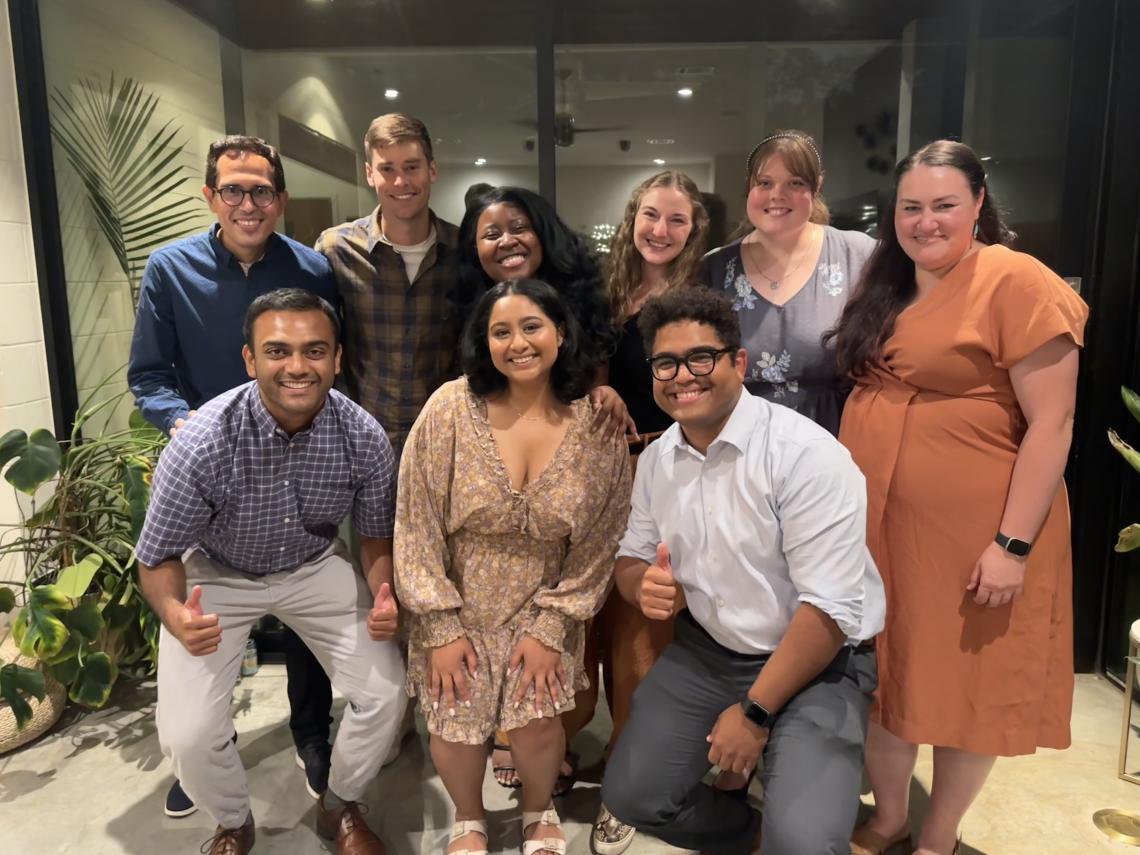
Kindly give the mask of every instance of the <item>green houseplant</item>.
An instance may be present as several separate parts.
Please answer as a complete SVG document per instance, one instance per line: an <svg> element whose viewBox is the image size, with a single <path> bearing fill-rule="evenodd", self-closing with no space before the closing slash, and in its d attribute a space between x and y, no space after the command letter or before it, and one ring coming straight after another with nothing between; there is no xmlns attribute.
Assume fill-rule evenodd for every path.
<svg viewBox="0 0 1140 855"><path fill-rule="evenodd" d="M80 80L71 96L57 88L50 97L52 134L83 184L90 209L130 285L132 305L137 305L142 271L152 249L201 228L203 212L196 196L175 192L194 176L179 160L187 143L175 141L182 129L169 121L157 126L154 118L159 98L128 76L117 85L113 73L105 87L93 79Z"/></svg>
<svg viewBox="0 0 1140 855"><path fill-rule="evenodd" d="M1118 535L1118 541L1114 548L1116 552L1128 552L1140 547L1140 523L1133 523L1122 529ZM1115 430L1109 429L1108 434L1109 441L1112 445L1136 471L1140 472L1140 452L1122 440ZM1140 421L1140 395L1126 387L1121 387L1121 393L1124 404L1135 420Z"/></svg>
<svg viewBox="0 0 1140 855"><path fill-rule="evenodd" d="M0 607L22 605L13 623L13 637L23 655L39 660L48 674L67 687L71 701L94 708L104 705L121 669L144 675L155 668L159 624L139 591L134 546L144 519L151 474L166 438L134 413L126 430L108 430L109 417L91 439L80 439L84 428L100 415L112 412L122 394L93 404L98 388L81 406L70 438L61 445L47 430L12 430L0 438L0 468L8 464L3 476L15 489L29 497L30 511L7 529L14 534L0 545L0 555L18 555L24 560L25 580L20 591L0 595ZM28 711L21 694L42 697L42 681L18 666L0 668L0 690L19 720Z"/></svg>

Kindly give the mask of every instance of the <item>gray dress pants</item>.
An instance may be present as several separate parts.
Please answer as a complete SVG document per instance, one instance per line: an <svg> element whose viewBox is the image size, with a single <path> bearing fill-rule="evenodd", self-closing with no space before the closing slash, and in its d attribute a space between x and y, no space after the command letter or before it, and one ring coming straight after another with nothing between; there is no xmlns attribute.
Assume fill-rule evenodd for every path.
<svg viewBox="0 0 1140 855"><path fill-rule="evenodd" d="M760 819L742 798L719 791L701 781L710 769L706 739L721 712L744 697L767 660L767 656L747 656L720 646L685 610L677 617L674 638L636 691L629 720L609 760L602 788L603 802L618 819L679 848L723 853L747 852ZM877 680L874 649L845 647L819 676L795 696L776 716L759 771L764 788L761 855L846 855L858 808L867 717Z"/></svg>

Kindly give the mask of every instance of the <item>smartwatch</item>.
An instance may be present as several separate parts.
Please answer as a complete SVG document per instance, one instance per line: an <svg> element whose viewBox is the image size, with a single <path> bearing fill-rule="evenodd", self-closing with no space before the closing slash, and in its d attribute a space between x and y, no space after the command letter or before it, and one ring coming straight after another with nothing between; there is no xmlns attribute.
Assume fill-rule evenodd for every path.
<svg viewBox="0 0 1140 855"><path fill-rule="evenodd" d="M1019 557L1023 557L1028 556L1032 543L1005 535L999 531L995 538L995 542L1006 551L1012 555Z"/></svg>
<svg viewBox="0 0 1140 855"><path fill-rule="evenodd" d="M765 729L770 729L774 720L775 716L762 706L747 696L739 702L747 719L760 728Z"/></svg>

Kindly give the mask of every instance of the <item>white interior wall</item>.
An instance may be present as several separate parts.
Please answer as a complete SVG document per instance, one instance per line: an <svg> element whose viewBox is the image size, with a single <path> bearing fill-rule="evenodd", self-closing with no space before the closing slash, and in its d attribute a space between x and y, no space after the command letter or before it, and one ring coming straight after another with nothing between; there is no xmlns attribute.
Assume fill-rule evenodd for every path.
<svg viewBox="0 0 1140 855"><path fill-rule="evenodd" d="M34 256L33 237L25 174L9 20L7 15L0 15L0 116L10 116L9 120L0 124L0 259L0 304L5 308L0 315L0 435L17 428L29 433L38 428L52 428L53 419ZM14 492L6 482L0 482L0 524L18 524L20 511ZM0 582L23 579L23 567L16 558L0 558Z"/></svg>

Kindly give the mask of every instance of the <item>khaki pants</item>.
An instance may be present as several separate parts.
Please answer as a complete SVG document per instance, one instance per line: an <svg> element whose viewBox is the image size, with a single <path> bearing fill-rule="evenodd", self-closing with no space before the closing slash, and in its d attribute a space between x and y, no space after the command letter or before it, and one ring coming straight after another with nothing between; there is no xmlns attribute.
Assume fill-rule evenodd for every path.
<svg viewBox="0 0 1140 855"><path fill-rule="evenodd" d="M251 628L260 617L271 613L297 633L316 656L335 686L348 700L332 754L329 788L342 799L357 800L377 773L395 738L407 701L403 688L405 668L396 643L372 641L367 634L366 619L373 599L364 579L345 558L343 544L336 542L318 558L294 570L252 577L217 563L198 550L184 557L188 589L201 585L203 613L218 615L223 630L218 651L195 658L163 627L159 645L157 726L160 743L186 793L220 825L227 828L239 827L250 811L246 774L232 738L231 696Z"/></svg>

